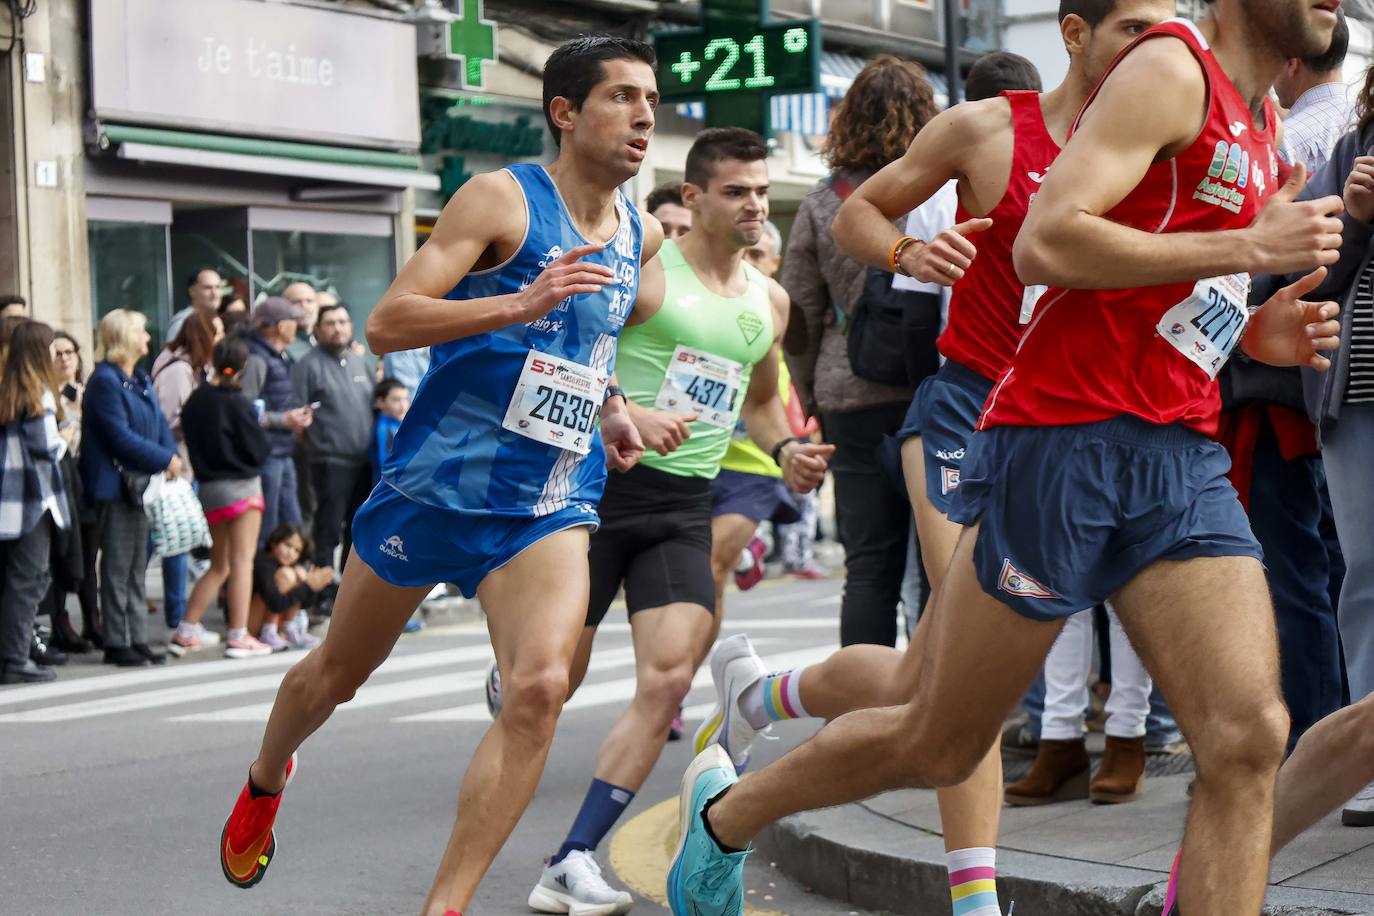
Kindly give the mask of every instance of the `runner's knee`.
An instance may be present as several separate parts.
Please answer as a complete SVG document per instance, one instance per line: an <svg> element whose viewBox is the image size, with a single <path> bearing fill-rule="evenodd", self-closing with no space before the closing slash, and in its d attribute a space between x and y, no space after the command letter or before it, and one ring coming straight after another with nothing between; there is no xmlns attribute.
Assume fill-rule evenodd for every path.
<svg viewBox="0 0 1374 916"><path fill-rule="evenodd" d="M507 675L502 672L502 691L503 695L502 718L517 729L547 731L551 732L569 692L570 682L568 667L551 663L528 669L518 669Z"/></svg>
<svg viewBox="0 0 1374 916"><path fill-rule="evenodd" d="M648 669L640 674L636 698L655 712L663 715L665 723L671 719L691 688L693 673L691 664L685 660L680 664L667 667Z"/></svg>
<svg viewBox="0 0 1374 916"><path fill-rule="evenodd" d="M1257 700L1209 717L1201 736L1187 738L1198 761L1199 776L1241 771L1263 773L1275 770L1282 762L1288 739L1290 724L1287 709L1276 696L1267 700Z"/></svg>

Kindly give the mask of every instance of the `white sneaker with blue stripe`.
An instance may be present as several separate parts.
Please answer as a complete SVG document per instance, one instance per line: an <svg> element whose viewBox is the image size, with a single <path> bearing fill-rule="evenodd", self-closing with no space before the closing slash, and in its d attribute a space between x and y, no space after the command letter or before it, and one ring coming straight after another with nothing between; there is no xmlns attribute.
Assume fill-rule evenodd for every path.
<svg viewBox="0 0 1374 916"><path fill-rule="evenodd" d="M706 830L703 818L706 804L738 781L734 765L729 756L718 744L713 744L695 758L683 778L680 799L680 841L667 876L667 896L671 912L676 916L742 916L744 907L743 866L749 851L725 853Z"/></svg>
<svg viewBox="0 0 1374 916"><path fill-rule="evenodd" d="M547 865L528 899L528 906L536 912L577 916L619 916L629 912L633 905L633 897L627 892L614 890L602 876L601 869L589 851L571 851L560 863Z"/></svg>

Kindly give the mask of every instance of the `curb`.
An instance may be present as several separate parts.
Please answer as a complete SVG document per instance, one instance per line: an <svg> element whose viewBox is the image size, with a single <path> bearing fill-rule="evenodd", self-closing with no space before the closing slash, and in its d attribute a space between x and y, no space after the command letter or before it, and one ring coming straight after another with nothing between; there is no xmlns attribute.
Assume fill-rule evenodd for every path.
<svg viewBox="0 0 1374 916"><path fill-rule="evenodd" d="M950 901L942 837L881 816L858 804L795 815L773 825L756 839L756 848L786 874L817 893L859 907L916 916L948 912ZM1167 874L1158 871L1101 864L1001 848L998 853L998 885L1003 908L1014 906L1014 916L1160 916ZM1368 911L1368 901L1353 895L1284 887L1270 887L1262 916L1357 916Z"/></svg>

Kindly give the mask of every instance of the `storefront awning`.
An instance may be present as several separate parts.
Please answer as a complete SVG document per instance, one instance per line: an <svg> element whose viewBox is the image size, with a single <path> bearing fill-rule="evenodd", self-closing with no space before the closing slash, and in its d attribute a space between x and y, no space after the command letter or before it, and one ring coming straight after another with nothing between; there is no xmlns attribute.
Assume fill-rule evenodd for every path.
<svg viewBox="0 0 1374 916"><path fill-rule="evenodd" d="M414 188L435 191L439 186L439 176L422 171L419 156L371 150L111 124L103 124L100 133L102 147L116 146L118 157L130 160L293 177L391 189Z"/></svg>
<svg viewBox="0 0 1374 916"><path fill-rule="evenodd" d="M822 136L827 133L831 106L842 99L858 74L868 62L865 58L843 53L826 51L821 54L821 92L803 94L774 96L770 101L770 114L773 130L798 133L813 136ZM948 96L946 82L943 75L927 71L927 76L935 91L936 101L942 109L946 104ZM697 120L705 120L705 103L693 102L677 106L679 113L686 117Z"/></svg>

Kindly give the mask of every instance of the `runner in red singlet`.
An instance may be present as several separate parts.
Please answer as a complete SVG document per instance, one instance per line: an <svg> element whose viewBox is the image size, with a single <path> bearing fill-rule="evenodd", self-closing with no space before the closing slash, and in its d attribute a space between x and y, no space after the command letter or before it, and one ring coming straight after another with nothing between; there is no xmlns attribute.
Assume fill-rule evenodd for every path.
<svg viewBox="0 0 1374 916"><path fill-rule="evenodd" d="M1319 351L1336 347L1336 304L1299 302L1325 274L1319 269L1247 315L1248 272L1289 273L1332 263L1340 243L1339 198L1294 204L1305 177L1301 168L1279 189L1274 111L1264 98L1285 57L1317 53L1328 43L1336 19L1332 5L1312 6L1309 0L1217 0L1201 29L1178 21L1151 31L1113 65L1032 204L1013 252L1021 281L1060 287L1046 293L967 450L950 518L965 525L922 646L924 670L910 703L843 715L797 751L738 783L703 755L688 772L682 851L671 871L694 903L693 882L736 866L732 854L768 823L791 812L841 803L901 785L945 785L963 780L994 742L1003 718L1031 682L1068 614L1110 598L1147 666L1163 688L1198 760L1198 780L1182 852L1180 903L1185 913L1252 916L1261 910L1271 830L1274 775L1283 754L1287 723L1279 691L1274 627L1257 546L1226 475L1226 454L1204 434L1217 414L1216 371L1238 344L1250 358L1281 365L1327 365Z"/></svg>

